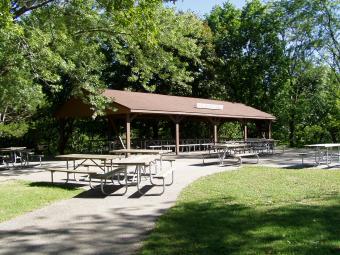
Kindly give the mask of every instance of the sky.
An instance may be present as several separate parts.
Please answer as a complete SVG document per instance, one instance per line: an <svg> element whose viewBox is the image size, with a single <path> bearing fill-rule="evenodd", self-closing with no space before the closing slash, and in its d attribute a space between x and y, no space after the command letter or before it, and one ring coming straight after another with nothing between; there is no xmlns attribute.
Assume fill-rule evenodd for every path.
<svg viewBox="0 0 340 255"><path fill-rule="evenodd" d="M205 13L206 14L210 12L215 5L221 5L228 0L178 0L174 3L176 4L170 3L168 3L167 6L174 7L178 10L188 11L188 10L192 11L196 13L200 16L203 17ZM230 2L237 7L240 8L245 4L245 0L232 0L228 1Z"/></svg>

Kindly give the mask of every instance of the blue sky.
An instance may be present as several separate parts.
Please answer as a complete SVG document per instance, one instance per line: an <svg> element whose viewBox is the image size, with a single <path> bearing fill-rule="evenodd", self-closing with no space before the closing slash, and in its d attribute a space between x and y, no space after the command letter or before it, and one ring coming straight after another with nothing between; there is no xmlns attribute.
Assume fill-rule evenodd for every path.
<svg viewBox="0 0 340 255"><path fill-rule="evenodd" d="M201 16L210 12L212 8L216 5L222 5L227 0L178 0L175 4L171 3L167 4L167 6L176 7L176 9L186 11L188 10L193 11ZM240 1L235 0L231 0L228 2L230 2L237 7L240 8L245 4L245 0L238 0Z"/></svg>

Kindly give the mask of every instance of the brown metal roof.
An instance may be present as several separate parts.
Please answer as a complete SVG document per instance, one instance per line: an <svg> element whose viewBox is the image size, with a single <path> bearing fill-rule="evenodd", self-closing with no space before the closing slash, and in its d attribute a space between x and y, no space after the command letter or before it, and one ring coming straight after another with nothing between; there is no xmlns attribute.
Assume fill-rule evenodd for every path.
<svg viewBox="0 0 340 255"><path fill-rule="evenodd" d="M108 111L108 115L112 114L114 115L131 113L148 114L175 115L186 115L193 116L212 117L236 119L250 119L275 120L274 116L243 104L217 100L174 96L156 94L114 90L106 89L103 94L112 100L114 105L118 110L114 112ZM79 99L74 98L70 100L60 108L56 115L58 117L88 117L92 115L93 111ZM212 107L217 109L207 109Z"/></svg>
<svg viewBox="0 0 340 255"><path fill-rule="evenodd" d="M274 116L243 104L217 100L206 99L187 97L172 96L148 93L133 92L127 91L112 90L106 89L104 95L109 98L112 98L114 102L127 108L128 108L130 113L159 114L182 115L205 116L225 118L265 119L274 120ZM197 104L207 106L205 105L224 109L216 109L198 108Z"/></svg>

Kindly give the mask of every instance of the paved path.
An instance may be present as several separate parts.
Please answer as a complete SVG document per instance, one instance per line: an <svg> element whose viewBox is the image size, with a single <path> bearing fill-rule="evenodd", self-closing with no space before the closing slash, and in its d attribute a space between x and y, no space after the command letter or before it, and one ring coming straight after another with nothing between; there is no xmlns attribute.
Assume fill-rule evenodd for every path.
<svg viewBox="0 0 340 255"><path fill-rule="evenodd" d="M156 218L165 212L169 207L173 206L180 191L190 183L202 176L212 174L217 172L236 169L233 167L219 167L215 164L203 166L197 156L185 157L176 161L175 181L173 185L167 188L163 196L140 196L136 191L136 187L130 187L127 196L101 196L99 192L89 190L74 198L54 203L41 209L26 214L9 221L0 224L0 254L133 254L141 245L141 241L154 226ZM39 170L17 170L5 172L0 172L0 181L11 179L22 179L38 181L50 181L49 173ZM285 153L285 154L267 158L262 158L260 162L266 165L286 167L299 167L301 160L294 151ZM153 187L148 193L155 191Z"/></svg>
<svg viewBox="0 0 340 255"><path fill-rule="evenodd" d="M99 192L90 190L83 193L77 197L59 202L0 224L0 254L35 254L40 253L47 254L130 254L140 247L141 241L152 228L157 217L174 204L178 195L183 188L196 179L202 176L226 170L230 170L234 167L219 167L215 165L200 166L197 159L182 159L176 161L175 183L167 188L163 196L139 196L135 186L130 187L127 196L101 196ZM14 178L40 181L50 181L48 173L36 170L34 174L27 174L23 171ZM11 179L13 175L2 175L0 180ZM151 189L148 193L156 192L157 187Z"/></svg>

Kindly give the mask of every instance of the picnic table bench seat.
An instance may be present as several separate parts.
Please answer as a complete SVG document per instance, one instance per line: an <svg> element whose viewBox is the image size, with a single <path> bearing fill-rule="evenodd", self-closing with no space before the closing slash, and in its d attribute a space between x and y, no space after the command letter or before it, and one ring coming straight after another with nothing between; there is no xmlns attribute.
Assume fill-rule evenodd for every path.
<svg viewBox="0 0 340 255"><path fill-rule="evenodd" d="M162 191L157 195L162 195L165 191L165 186L169 186L173 184L174 178L174 169L173 162L175 162L175 158L165 157L161 159L157 159L157 161L168 162L170 163L170 168L168 169L164 169L162 166L159 172L158 171L154 174L151 173L151 170L150 173L150 183L154 186L162 186ZM153 179L158 179L162 180L162 184L160 185L157 184L153 182ZM171 176L171 181L168 183L165 182L165 180L170 174Z"/></svg>
<svg viewBox="0 0 340 255"><path fill-rule="evenodd" d="M92 190L93 189L94 189L92 182L93 179L99 179L101 183L100 185L101 189L101 191L104 195L108 195L108 193L106 193L104 189L104 185L105 185L107 180L110 179L112 180L116 173L125 169L121 168L116 168L110 171L106 172L100 172L83 169L71 169L56 167L50 167L52 168L47 168L44 170L51 172L51 182L54 183L53 173L58 172L63 172L67 174L67 177L66 184L69 180L69 174L85 174L89 176L89 184ZM123 194L118 194L120 195L124 195L127 191L127 185L125 185L125 190Z"/></svg>
<svg viewBox="0 0 340 255"><path fill-rule="evenodd" d="M204 166L205 163L205 159L206 159L213 156L219 156L220 152L216 152L218 151L214 152L204 153L202 155L202 160Z"/></svg>
<svg viewBox="0 0 340 255"><path fill-rule="evenodd" d="M303 165L304 163L304 159L309 156L312 156L312 154L307 152L302 152L297 154L300 156L301 156L302 163L301 161L302 165Z"/></svg>
<svg viewBox="0 0 340 255"><path fill-rule="evenodd" d="M247 152L245 153L239 153L231 154L231 156L238 159L240 164L242 164L242 158L244 157L248 157L255 156L257 159L256 165L259 161L259 158L258 153L254 152Z"/></svg>
<svg viewBox="0 0 340 255"><path fill-rule="evenodd" d="M257 163L259 162L259 157L257 152L243 152L245 153L240 153L228 154L228 157L236 158L241 165L242 163L242 158L245 157L249 157L254 156L258 159L257 160L256 164ZM203 164L205 164L205 159L212 156L216 156L220 157L221 153L222 152L210 152L209 154L205 153L206 154L202 154ZM222 165L223 163L223 159L221 163Z"/></svg>
<svg viewBox="0 0 340 255"><path fill-rule="evenodd" d="M123 185L125 188L124 192L119 194L114 194L117 195L124 195L126 194L128 189L127 178L126 169L122 167L119 167L112 170L111 171L98 173L99 172L91 173L89 175L89 184L91 189L95 189L94 188L92 184L92 179L99 179L100 181L100 186L101 192L105 195L109 195L104 189L104 185L105 185L107 180L110 178L113 184L113 179L116 174L121 171L126 170L124 171L125 175L125 184ZM119 183L120 185L120 181L119 179Z"/></svg>
<svg viewBox="0 0 340 255"><path fill-rule="evenodd" d="M96 171L92 171L81 169L72 169L57 167L49 167L51 168L46 168L45 170L50 172L51 174L51 181L53 184L54 180L53 176L55 172L63 172L67 174L67 178L66 182L68 182L69 178L69 174L87 174L96 173Z"/></svg>
<svg viewBox="0 0 340 255"><path fill-rule="evenodd" d="M41 167L42 162L42 158L44 158L44 155L42 154L37 154L32 151L28 152L29 157L35 159L35 158L39 159L39 163Z"/></svg>

